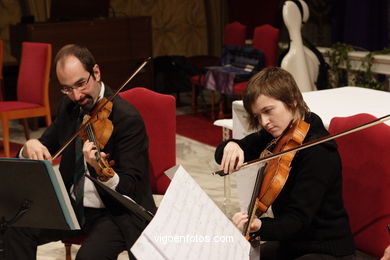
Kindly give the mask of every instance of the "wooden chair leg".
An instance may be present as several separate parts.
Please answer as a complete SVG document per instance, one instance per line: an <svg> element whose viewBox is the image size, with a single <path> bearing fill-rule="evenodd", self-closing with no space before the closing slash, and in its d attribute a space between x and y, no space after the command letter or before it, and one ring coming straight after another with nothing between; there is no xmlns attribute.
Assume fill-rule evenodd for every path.
<svg viewBox="0 0 390 260"><path fill-rule="evenodd" d="M68 260L72 260L71 249L72 244L70 243L64 243L65 249L65 255L66 253L65 257L67 257L64 259Z"/></svg>
<svg viewBox="0 0 390 260"><path fill-rule="evenodd" d="M196 84L192 84L192 109L193 113L196 113L197 111L197 92L196 94L197 90L196 92L197 85Z"/></svg>
<svg viewBox="0 0 390 260"><path fill-rule="evenodd" d="M32 125L31 123L30 128L34 131L38 130L39 126L39 124L38 119L40 118L35 117L37 118L32 118Z"/></svg>
<svg viewBox="0 0 390 260"><path fill-rule="evenodd" d="M46 125L47 127L51 125L52 121L50 113L45 116Z"/></svg>
<svg viewBox="0 0 390 260"><path fill-rule="evenodd" d="M211 94L211 121L214 122L215 120L215 91L212 91Z"/></svg>
<svg viewBox="0 0 390 260"><path fill-rule="evenodd" d="M219 102L219 106L218 119L224 119L225 117L224 108L225 104L225 100L226 96L221 94L221 96Z"/></svg>
<svg viewBox="0 0 390 260"><path fill-rule="evenodd" d="M29 129L28 122L26 118L22 118L24 119L20 119L20 120L22 124L24 129L24 133L27 141L28 140L30 139Z"/></svg>
<svg viewBox="0 0 390 260"><path fill-rule="evenodd" d="M10 157L10 151L9 134L9 124L8 119L2 119L2 123L3 137L3 145L4 153L5 157Z"/></svg>

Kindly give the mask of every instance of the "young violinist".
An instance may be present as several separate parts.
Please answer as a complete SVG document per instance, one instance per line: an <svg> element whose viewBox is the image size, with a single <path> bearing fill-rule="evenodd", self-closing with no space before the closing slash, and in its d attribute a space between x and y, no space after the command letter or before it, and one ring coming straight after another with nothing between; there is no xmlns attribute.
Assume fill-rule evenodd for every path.
<svg viewBox="0 0 390 260"><path fill-rule="evenodd" d="M87 237L78 251L76 259L117 259L118 254L127 249L130 259L134 258L129 250L146 225L140 219L121 208L108 195L97 190L93 183L83 174L92 176L108 187L132 199L149 211L154 212L155 206L152 196L149 179L148 139L143 121L140 115L134 107L117 95L112 101L112 109L106 119L112 123L112 129L108 139L101 150L100 157L108 162L113 171L113 176L101 178L102 170L97 161L97 144L89 139L83 140L79 137L63 150L59 169L81 226L81 231L70 231L24 228L9 228L5 233L5 245L6 259L13 260L36 259L37 246L49 242L83 235ZM76 45L66 45L57 54L54 61L57 77L61 87L58 91L61 91L64 95L60 103L57 115L52 125L47 128L39 139L30 139L24 145L20 153L20 157L42 160L50 160L52 156L80 127L81 121L85 115L89 115L104 97L109 97L114 93L107 85L103 83L100 69L91 53L87 48ZM95 134L98 135L99 129L94 127ZM77 175L81 170L81 177Z"/></svg>
<svg viewBox="0 0 390 260"><path fill-rule="evenodd" d="M261 259L354 259L355 248L346 211L343 205L342 190L341 162L335 141L329 141L322 144L310 147L296 153L291 163L291 168L287 180L272 205L274 218L264 217L255 218L250 225L251 236L260 236L262 241L268 241L260 245L260 253ZM227 174L239 169L245 162L257 159L270 152L272 153L275 146L286 131L300 120L307 122L310 126L303 143L319 138L328 134L319 116L310 111L303 99L302 95L291 74L280 68L267 67L252 77L243 95L243 103L249 117L250 126L258 130L240 140L233 139L222 142L217 148L215 154L216 161L221 164L221 169ZM249 220L247 212L237 212L232 219L235 225L242 231L245 223Z"/></svg>

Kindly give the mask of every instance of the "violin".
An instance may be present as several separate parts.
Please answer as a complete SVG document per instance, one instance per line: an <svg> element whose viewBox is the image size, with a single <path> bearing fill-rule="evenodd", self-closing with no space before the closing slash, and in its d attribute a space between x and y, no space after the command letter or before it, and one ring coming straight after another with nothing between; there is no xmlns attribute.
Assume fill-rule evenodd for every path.
<svg viewBox="0 0 390 260"><path fill-rule="evenodd" d="M95 156L101 171L96 174L100 175L97 177L102 181L106 181L110 178L114 176L115 172L109 164L106 159L101 157L100 152L105 146L112 134L113 128L112 122L108 118L111 113L112 109L112 102L106 102L106 98L103 98L95 107L92 112L93 118L89 115L85 115L83 119L83 124L86 123L86 127L79 133L80 136L83 141L89 140L94 143L97 150ZM103 107L102 104L106 104ZM89 121L89 123L85 122Z"/></svg>
<svg viewBox="0 0 390 260"><path fill-rule="evenodd" d="M84 141L88 139L94 143L97 149L96 158L102 170L102 174L99 175L99 179L105 181L114 176L114 171L109 164L105 159L101 158L100 153L100 149L103 149L112 134L113 128L112 122L108 118L111 112L112 106L112 100L146 65L151 59L151 57L149 57L142 62L142 63L131 75L114 94L107 98L103 98L95 107L92 111L89 116L85 117L82 124L78 130L69 138L59 150L53 155L52 160L56 159L73 140L79 135Z"/></svg>
<svg viewBox="0 0 390 260"><path fill-rule="evenodd" d="M250 235L249 227L255 217L260 215L265 212L278 196L286 182L291 168L291 163L296 153L296 151L278 157L269 161L266 166L262 167L257 175L253 193L248 209L248 214L249 218L243 229L243 234L253 247L259 246L260 242L257 238ZM276 146L272 152L277 153L294 148L302 144L304 139L309 131L310 125L303 120L299 120L286 130L276 141Z"/></svg>

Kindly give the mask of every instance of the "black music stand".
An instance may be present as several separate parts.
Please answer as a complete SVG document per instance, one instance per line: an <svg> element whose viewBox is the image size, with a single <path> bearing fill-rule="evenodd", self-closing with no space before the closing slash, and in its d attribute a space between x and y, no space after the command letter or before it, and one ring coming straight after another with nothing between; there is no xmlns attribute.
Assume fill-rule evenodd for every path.
<svg viewBox="0 0 390 260"><path fill-rule="evenodd" d="M147 225L151 221L154 216L154 214L144 208L133 200L113 190L100 182L94 178L88 175L86 175L95 185L95 187L99 190L104 193L106 193L128 212L130 214L134 214L142 221L146 222Z"/></svg>
<svg viewBox="0 0 390 260"><path fill-rule="evenodd" d="M60 174L54 171L50 162L46 161L12 158L0 158L0 260L4 254L3 243L3 236L8 226L39 228L69 230L81 229L71 205L69 197L62 180Z"/></svg>

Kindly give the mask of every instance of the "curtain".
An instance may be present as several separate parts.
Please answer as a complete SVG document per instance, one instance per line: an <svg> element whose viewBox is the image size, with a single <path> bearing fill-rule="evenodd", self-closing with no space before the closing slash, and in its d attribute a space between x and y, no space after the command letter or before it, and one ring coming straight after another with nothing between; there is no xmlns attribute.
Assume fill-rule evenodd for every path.
<svg viewBox="0 0 390 260"><path fill-rule="evenodd" d="M204 0L204 4L205 8L207 24L208 48L208 55L216 56L220 57L221 55L223 39L223 35L224 27L227 22L228 13L227 12L227 5L226 0L216 0L212 1L208 0Z"/></svg>
<svg viewBox="0 0 390 260"><path fill-rule="evenodd" d="M335 1L333 13L332 38L333 43L340 42L349 44L366 49L370 51L380 50L386 47L389 47L389 29L388 12L389 4L388 0L378 0L374 1L368 0L342 0L340 1Z"/></svg>

